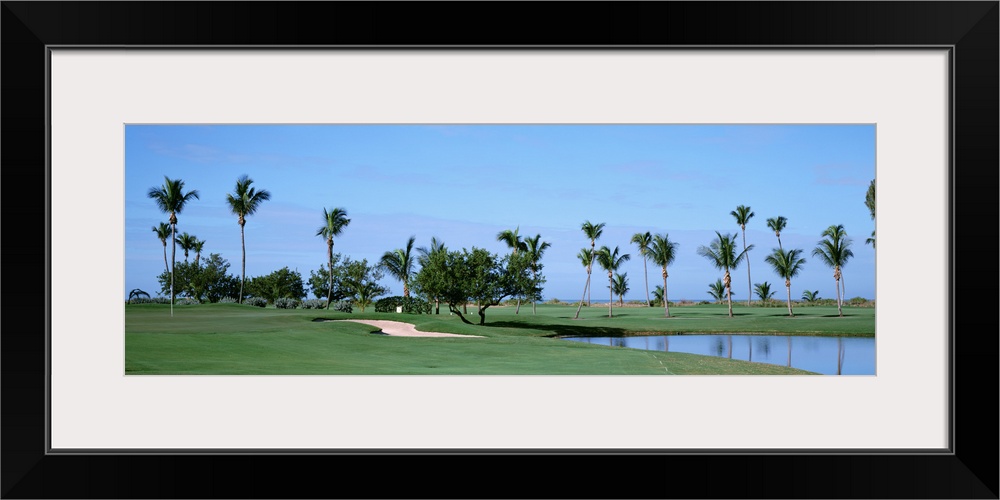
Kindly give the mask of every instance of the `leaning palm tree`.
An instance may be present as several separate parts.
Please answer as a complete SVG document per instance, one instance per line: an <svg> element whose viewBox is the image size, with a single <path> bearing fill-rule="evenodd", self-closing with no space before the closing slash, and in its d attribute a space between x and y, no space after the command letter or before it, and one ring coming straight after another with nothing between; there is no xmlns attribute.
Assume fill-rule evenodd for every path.
<svg viewBox="0 0 1000 500"><path fill-rule="evenodd" d="M652 308L652 304L649 299L648 274L646 264L650 257L649 254L649 248L653 237L649 231L644 233L635 233L632 237L630 241L636 244L639 250L639 254L643 257L645 286L646 292L646 301L648 306Z"/></svg>
<svg viewBox="0 0 1000 500"><path fill-rule="evenodd" d="M170 272L170 267L168 262L166 253L167 239L171 237L171 229L169 224L162 222L160 222L158 226L153 226L152 229L162 243L164 260L166 272Z"/></svg>
<svg viewBox="0 0 1000 500"><path fill-rule="evenodd" d="M783 216L777 216L779 217L771 218L767 219L766 223L768 228L772 229L774 231L779 244L779 248L782 247L780 239L780 234L782 230L786 227L787 223L787 219Z"/></svg>
<svg viewBox="0 0 1000 500"><path fill-rule="evenodd" d="M171 316L173 316L173 305L175 297L174 288L174 271L176 256L176 234L177 216L191 199L200 199L197 190L193 190L187 193L183 192L184 183L181 179L173 180L165 176L165 182L160 188L150 188L147 194L157 205L162 212L169 214L169 222L171 226L172 243L171 262Z"/></svg>
<svg viewBox="0 0 1000 500"><path fill-rule="evenodd" d="M255 213L263 202L269 200L271 195L267 190L258 190L250 185L254 181L244 174L237 179L234 192L226 195L226 200L232 214L237 215L241 233L241 243L242 253L239 301L242 304L243 292L246 278L245 267L246 261L245 238L245 229L246 217Z"/></svg>
<svg viewBox="0 0 1000 500"><path fill-rule="evenodd" d="M192 249L195 253L195 266L198 267L200 263L200 256L204 248L206 241L204 240L196 239L192 245Z"/></svg>
<svg viewBox="0 0 1000 500"><path fill-rule="evenodd" d="M656 265L660 266L662 270L661 274L663 279L663 302L665 310L665 317L669 318L669 304L667 298L667 276L668 278L667 266L673 262L675 258L677 243L670 241L668 234L658 235L653 236L649 249L648 258L652 260Z"/></svg>
<svg viewBox="0 0 1000 500"><path fill-rule="evenodd" d="M590 297L589 293L591 281L591 274L593 265L593 261L595 257L595 248L596 240L602 235L605 223L592 224L588 219L581 225L581 229L585 234L587 238L591 240L591 259L586 269L588 274L583 297ZM573 319L578 319L584 298L582 298L575 315ZM588 298L588 307L590 306L590 302Z"/></svg>
<svg viewBox="0 0 1000 500"><path fill-rule="evenodd" d="M869 211L871 219L874 221L876 216L876 188L875 179L872 179L867 190L865 200L865 204ZM871 244L874 249L875 247L875 230L873 230L870 238L866 239L866 244Z"/></svg>
<svg viewBox="0 0 1000 500"><path fill-rule="evenodd" d="M743 242L744 254L753 247L748 248L746 244L745 233L745 226L754 215L749 206L739 205L731 214L736 220L741 229ZM747 256L748 290L747 306L750 305L750 295L752 292L751 283L750 266L749 259Z"/></svg>
<svg viewBox="0 0 1000 500"><path fill-rule="evenodd" d="M628 283L627 272L625 273L615 273L615 275L611 286L613 294L619 296L619 303L620 307L623 307L623 297L630 289Z"/></svg>
<svg viewBox="0 0 1000 500"><path fill-rule="evenodd" d="M726 293L729 317L733 317L732 306L732 299L730 270L735 269L741 261L745 259L747 251L753 248L752 244L739 254L736 253L736 236L729 234L723 235L716 230L717 239L710 243L709 247L702 246L697 249L698 254L709 259L713 266L725 272L723 279L723 283Z"/></svg>
<svg viewBox="0 0 1000 500"><path fill-rule="evenodd" d="M526 249L526 253L530 256L530 265L529 267L532 272L532 281L537 282L537 275L541 268L540 260L545 250L552 245L548 242L544 242L540 240L540 234L536 234L534 238L526 238L524 241ZM532 314L534 315L536 311L536 301L533 296L532 305Z"/></svg>
<svg viewBox="0 0 1000 500"><path fill-rule="evenodd" d="M180 246L184 253L185 263L188 260L189 254L197 240L196 237L186 232L177 237L177 244Z"/></svg>
<svg viewBox="0 0 1000 500"><path fill-rule="evenodd" d="M447 252L447 249L443 242L432 236L430 247L418 247L417 250L418 254L417 261L420 266L423 267L427 266L430 261L431 257L438 254ZM433 298L435 302L435 314L439 314L440 298L436 296Z"/></svg>
<svg viewBox="0 0 1000 500"><path fill-rule="evenodd" d="M774 270L778 275L785 279L788 311L790 317L794 316L792 309L790 290L791 284L791 278L796 276L800 272L806 261L800 256L803 251L799 249L792 249L787 252L780 248L773 249L773 253L764 259Z"/></svg>
<svg viewBox="0 0 1000 500"><path fill-rule="evenodd" d="M410 297L410 290L409 285L413 275L413 269L415 261L413 254L413 247L416 237L410 236L405 247L385 252L380 259L380 265L392 276L398 280L403 284L403 297Z"/></svg>
<svg viewBox="0 0 1000 500"><path fill-rule="evenodd" d="M333 270L333 249L334 243L333 238L340 235L345 227L349 225L350 220L347 216L346 210L338 207L329 211L324 207L323 214L324 225L318 229L316 236L320 236L326 239L328 254L329 283L328 296L326 307L329 309L332 298L334 273Z"/></svg>
<svg viewBox="0 0 1000 500"><path fill-rule="evenodd" d="M512 231L508 230L500 231L497 235L497 241L503 242L511 249L513 254L517 255L519 251L526 251L527 249L519 234L519 226ZM515 314L519 314L519 312L521 297L517 297Z"/></svg>
<svg viewBox="0 0 1000 500"><path fill-rule="evenodd" d="M630 259L630 254L623 254L619 255L619 247L616 246L613 251L606 246L603 246L595 252L595 258L599 265L608 273L609 285L609 318L613 316L612 312L613 300L613 276L615 271L617 271L622 264Z"/></svg>
<svg viewBox="0 0 1000 500"><path fill-rule="evenodd" d="M838 314L842 317L842 299L841 292L842 268L853 254L850 249L851 241L847 236L843 225L831 225L821 234L827 238L818 242L817 247L812 251L813 256L819 257L826 265L834 269L834 273L837 295Z"/></svg>

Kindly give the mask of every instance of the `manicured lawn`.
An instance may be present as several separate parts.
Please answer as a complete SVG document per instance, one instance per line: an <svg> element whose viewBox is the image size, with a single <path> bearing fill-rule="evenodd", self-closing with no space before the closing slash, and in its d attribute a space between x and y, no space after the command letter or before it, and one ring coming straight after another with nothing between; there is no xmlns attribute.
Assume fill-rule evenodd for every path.
<svg viewBox="0 0 1000 500"><path fill-rule="evenodd" d="M672 318L665 319L661 308L614 308L614 318L607 318L607 306L584 307L578 320L574 320L575 306L538 305L534 316L528 303L516 315L513 307L489 307L485 326L469 325L443 310L441 315L416 315L370 312L348 314L322 310L283 310L232 304L175 306L173 319L165 305L127 305L125 309L125 374L339 374L362 375L602 375L803 374L808 372L779 366L681 353L648 351L559 340L552 336L611 336L650 333L745 332L874 336L874 309L844 308L845 317L838 319L836 307L797 307L795 318L788 318L785 308L734 307L735 318L727 318L725 306L714 305L671 307ZM320 322L315 319L349 319L400 320L415 324L418 330L480 335L487 338L422 338L373 335L375 328L364 324Z"/></svg>

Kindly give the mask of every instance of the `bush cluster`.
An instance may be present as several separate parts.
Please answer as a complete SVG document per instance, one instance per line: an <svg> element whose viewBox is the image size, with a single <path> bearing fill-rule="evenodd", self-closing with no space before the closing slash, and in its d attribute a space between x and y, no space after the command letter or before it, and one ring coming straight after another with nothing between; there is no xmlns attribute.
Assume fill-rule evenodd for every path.
<svg viewBox="0 0 1000 500"><path fill-rule="evenodd" d="M374 306L376 312L396 312L396 307L402 307L402 312L410 314L430 314L432 309L431 303L423 300L412 297L394 296L381 299L375 302Z"/></svg>
<svg viewBox="0 0 1000 500"><path fill-rule="evenodd" d="M353 309L352 303L349 301L338 301L331 304L331 309L332 309L338 312L352 313Z"/></svg>
<svg viewBox="0 0 1000 500"><path fill-rule="evenodd" d="M167 297L155 297L151 298L145 297L134 297L126 302L128 304L169 304L171 300Z"/></svg>
<svg viewBox="0 0 1000 500"><path fill-rule="evenodd" d="M284 297L275 300L274 303L275 307L279 309L294 309L298 307L299 301L295 299Z"/></svg>
<svg viewBox="0 0 1000 500"><path fill-rule="evenodd" d="M248 297L244 302L244 304L257 307L265 307L267 304L267 300L263 298L259 297Z"/></svg>
<svg viewBox="0 0 1000 500"><path fill-rule="evenodd" d="M219 303L238 303L238 301L235 297L222 297L219 301Z"/></svg>
<svg viewBox="0 0 1000 500"><path fill-rule="evenodd" d="M324 309L326 306L326 300L318 299L309 299L301 302L302 309Z"/></svg>

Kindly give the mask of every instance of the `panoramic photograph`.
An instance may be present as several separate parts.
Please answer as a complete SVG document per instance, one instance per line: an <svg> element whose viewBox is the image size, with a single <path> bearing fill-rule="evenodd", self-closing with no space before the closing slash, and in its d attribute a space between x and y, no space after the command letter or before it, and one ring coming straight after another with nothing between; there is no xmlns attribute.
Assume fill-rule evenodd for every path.
<svg viewBox="0 0 1000 500"><path fill-rule="evenodd" d="M627 124L160 125L132 124L124 126L124 374L131 375L794 375L875 376L876 128L873 124L719 125Z"/></svg>

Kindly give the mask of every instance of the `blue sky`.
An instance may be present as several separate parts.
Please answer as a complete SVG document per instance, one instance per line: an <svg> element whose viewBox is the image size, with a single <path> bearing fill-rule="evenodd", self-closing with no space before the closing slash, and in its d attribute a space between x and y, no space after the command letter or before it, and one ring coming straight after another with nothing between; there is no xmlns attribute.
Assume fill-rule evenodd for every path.
<svg viewBox="0 0 1000 500"><path fill-rule="evenodd" d="M618 272L627 272L631 289L625 300L644 300L643 262L630 238L636 232L666 233L678 246L676 261L668 269L669 299L709 300L708 285L722 276L696 249L713 241L716 232L742 234L731 212L739 205L749 205L755 214L746 228L746 243L755 245L749 260L752 283L769 281L777 299L784 299L784 283L763 260L778 243L765 220L782 214L789 222L781 235L782 247L803 249L807 264L792 284L792 299L798 299L804 290L819 290L821 298L835 298L833 271L811 255L825 227L842 223L853 242L854 256L843 269L847 297L875 298L875 250L863 243L875 227L863 202L869 182L875 178L875 125L194 125L127 125L125 129L125 266L123 295L138 287L156 296L160 288L155 277L164 270L162 246L151 227L168 220L146 193L164 183L164 176L185 181L185 189L200 192L178 216L178 229L206 241L203 257L218 252L230 263L229 273L240 276L240 229L225 200L243 173L272 195L246 223L247 277L264 275L286 266L307 277L326 261L326 242L315 233L323 223L322 209L345 208L351 221L335 242L334 251L358 260L377 261L384 252L403 247L412 234L423 247L435 236L451 249L479 247L502 254L509 251L495 236L501 230L518 228L522 236L540 235L552 245L543 255L544 299L580 300L587 275L576 254L590 243L579 228L584 221L607 224L597 246L607 245L633 257ZM734 300L747 299L746 264L733 273ZM592 299L608 299L606 275L595 265ZM658 270L649 263L649 290L663 281ZM388 277L384 281L394 295L402 295L401 283Z"/></svg>

